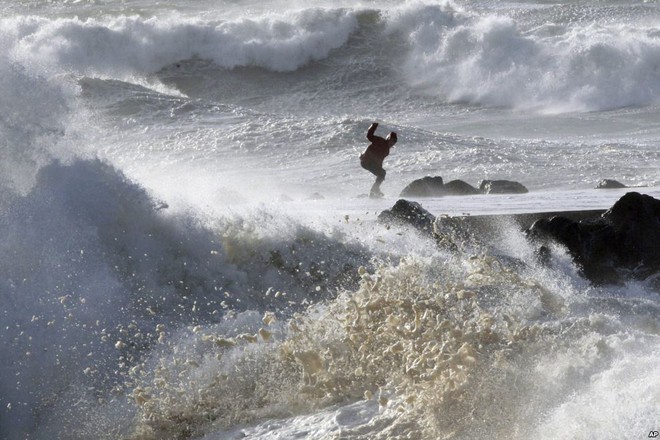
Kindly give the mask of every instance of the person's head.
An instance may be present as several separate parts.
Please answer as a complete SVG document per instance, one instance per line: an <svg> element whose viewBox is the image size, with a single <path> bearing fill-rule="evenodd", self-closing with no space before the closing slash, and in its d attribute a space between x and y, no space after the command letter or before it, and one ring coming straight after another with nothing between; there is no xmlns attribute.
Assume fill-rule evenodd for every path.
<svg viewBox="0 0 660 440"><path fill-rule="evenodd" d="M397 134L394 132L390 132L388 136L386 137L386 141L387 141L389 146L391 147L395 145L397 141Z"/></svg>

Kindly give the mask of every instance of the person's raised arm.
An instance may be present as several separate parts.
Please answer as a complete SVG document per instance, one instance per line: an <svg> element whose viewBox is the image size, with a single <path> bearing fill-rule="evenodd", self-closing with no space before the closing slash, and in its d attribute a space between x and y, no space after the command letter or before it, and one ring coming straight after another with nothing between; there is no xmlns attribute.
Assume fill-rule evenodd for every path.
<svg viewBox="0 0 660 440"><path fill-rule="evenodd" d="M374 140L374 133L378 126L378 124L377 122L373 122L369 128L368 130L367 137L368 140L373 142Z"/></svg>

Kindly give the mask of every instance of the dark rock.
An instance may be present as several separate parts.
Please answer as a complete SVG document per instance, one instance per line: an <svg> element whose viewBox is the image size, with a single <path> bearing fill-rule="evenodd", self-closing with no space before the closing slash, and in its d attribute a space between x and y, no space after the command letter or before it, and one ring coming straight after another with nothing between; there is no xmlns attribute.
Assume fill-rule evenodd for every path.
<svg viewBox="0 0 660 440"><path fill-rule="evenodd" d="M602 217L610 224L616 234L617 242L610 244L615 248L618 258L624 264L630 266L638 264L655 265L660 265L660 201L650 196L634 192L629 192L616 202L614 206L604 213Z"/></svg>
<svg viewBox="0 0 660 440"><path fill-rule="evenodd" d="M603 179L596 187L596 189L615 189L626 188L627 186L615 180L607 179Z"/></svg>
<svg viewBox="0 0 660 440"><path fill-rule="evenodd" d="M480 191L471 185L461 180L454 180L447 183L443 186L444 195L473 195L480 194Z"/></svg>
<svg viewBox="0 0 660 440"><path fill-rule="evenodd" d="M482 191L461 180L454 180L447 183L443 183L443 178L439 176L432 177L426 176L415 180L405 187L400 194L400 197L438 197L456 195L474 195L484 193L525 193L529 191L522 185L516 182L500 180L496 181L484 180L481 185Z"/></svg>
<svg viewBox="0 0 660 440"><path fill-rule="evenodd" d="M480 191L485 194L519 194L528 193L528 189L523 185L518 182L505 180L483 180L480 185Z"/></svg>
<svg viewBox="0 0 660 440"><path fill-rule="evenodd" d="M528 231L528 236L535 239L551 239L565 246L585 277L598 284L619 282L615 269L615 262L613 254L603 244L612 239L612 230L601 219L577 222L567 218L558 216L547 219L540 219L533 224Z"/></svg>
<svg viewBox="0 0 660 440"><path fill-rule="evenodd" d="M440 247L447 249L453 252L461 252L466 253L477 247L484 247L483 240L484 236L481 232L479 226L474 224L469 216L449 216L443 215L436 218L433 228L433 236Z"/></svg>
<svg viewBox="0 0 660 440"><path fill-rule="evenodd" d="M582 235L580 228L580 223L561 216L557 216L549 218L537 220L530 228L530 235L534 238L549 236L563 244L570 250L577 250L581 247Z"/></svg>
<svg viewBox="0 0 660 440"><path fill-rule="evenodd" d="M444 184L441 176L430 177L432 176L427 176L414 181L404 188L400 194L401 197L428 197L444 195L443 190Z"/></svg>
<svg viewBox="0 0 660 440"><path fill-rule="evenodd" d="M566 247L585 277L596 283L614 283L619 282L630 276L637 278L645 278L654 274L660 269L660 201L647 195L631 192L626 194L601 216L590 220L574 221L564 217L555 217L537 220L526 232L530 238L541 241L554 240Z"/></svg>
<svg viewBox="0 0 660 440"><path fill-rule="evenodd" d="M399 199L390 210L385 210L378 215L378 220L385 223L390 223L407 224L412 226L422 232L426 233L430 236L433 229L433 224L435 220L434 216L422 207L419 203L403 199Z"/></svg>

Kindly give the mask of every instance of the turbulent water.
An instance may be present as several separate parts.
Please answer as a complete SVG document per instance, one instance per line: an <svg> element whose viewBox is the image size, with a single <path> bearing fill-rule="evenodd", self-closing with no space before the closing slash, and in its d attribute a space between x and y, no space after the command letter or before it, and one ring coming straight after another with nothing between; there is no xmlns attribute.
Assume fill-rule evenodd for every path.
<svg viewBox="0 0 660 440"><path fill-rule="evenodd" d="M658 2L580 1L329 1L178 0L164 3L140 0L0 1L0 439L230 439L234 438L385 439L647 439L660 429L660 296L650 283L634 281L618 286L590 286L562 249L555 249L551 265L537 266L533 248L514 227L503 232L504 239L484 245L471 240L449 250L404 227L377 223L376 213L391 206L407 182L430 174L478 185L483 178L521 181L529 190L528 201L554 190L564 199L607 178L651 190L660 184L660 9ZM378 134L396 131L400 140L387 159L383 201L364 198L374 179L357 162L372 121L380 122ZM437 216L463 198L430 201Z"/></svg>

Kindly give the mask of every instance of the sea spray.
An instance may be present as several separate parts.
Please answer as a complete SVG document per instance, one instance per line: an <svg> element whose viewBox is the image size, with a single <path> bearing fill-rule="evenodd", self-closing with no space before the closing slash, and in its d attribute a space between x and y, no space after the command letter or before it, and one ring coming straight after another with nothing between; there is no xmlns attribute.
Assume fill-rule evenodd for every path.
<svg viewBox="0 0 660 440"><path fill-rule="evenodd" d="M170 354L154 360L161 368L131 392L139 407L135 438L166 438L184 435L200 436L232 426L303 413L332 405L374 399L382 409L370 423L389 426L387 430L369 433L370 437L467 438L476 435L490 435L494 438L524 438L543 421L543 415L570 395L570 391L588 387L591 379L616 368L618 356L628 356L628 331L616 316L601 312L583 312L581 295L569 299L545 286L544 278L536 279L492 255L467 257L465 270L458 270L444 258L406 258L397 266L381 265L372 273L360 267L361 287L292 317L286 324L253 316L248 333L218 333L219 327L202 328L170 347ZM365 427L342 429L345 438L363 438ZM223 398L227 395L238 397L230 405ZM236 328L244 327L245 317L237 321ZM628 428L639 425L638 418ZM233 328L229 321L222 327Z"/></svg>
<svg viewBox="0 0 660 440"><path fill-rule="evenodd" d="M39 74L32 73L0 53L0 107L6 109L0 117L0 185L4 191L24 193L34 184L34 177L40 166L49 162L54 155L61 154L58 144L62 143L73 116L70 111L73 106L75 88L66 82L49 79Z"/></svg>
<svg viewBox="0 0 660 440"><path fill-rule="evenodd" d="M655 105L660 97L659 80L648 64L660 58L660 48L654 27L645 21L641 12L638 22L623 26L602 24L586 14L557 26L538 26L534 19L528 23L525 14L510 15L491 12L484 14L468 7L458 8L450 3L423 6L413 3L393 12L388 23L390 32L397 32L409 41L410 51L406 59L405 72L410 83L421 91L445 97L451 102L466 102L490 106L504 106L518 109L555 112L605 110L633 105Z"/></svg>
<svg viewBox="0 0 660 440"><path fill-rule="evenodd" d="M526 426L521 414L542 409L550 398L532 397L542 387L533 368L536 358L561 334L567 337L593 331L580 322L551 322L541 317L564 317L567 309L561 298L488 257L473 259L468 273L458 274L444 268L442 261L404 260L398 267L382 266L372 274L361 268L361 288L289 319L288 325L264 326L269 338L260 336L258 319L253 319L251 332L237 335L217 333L218 327L205 328L169 348L171 354L149 362L162 366L131 392L139 407L135 438L169 438L184 435L198 436L234 425L255 423L264 418L300 414L315 408L364 399L376 399L383 410L378 417L392 419L388 431L372 434L374 438L413 435L423 439L452 434L462 437L490 432L503 439ZM543 311L535 320L525 319L525 308L509 298L517 292L525 302L537 302ZM359 437L359 432L343 431L348 438ZM236 398L226 402L227 394Z"/></svg>
<svg viewBox="0 0 660 440"><path fill-rule="evenodd" d="M335 296L338 289L357 285L356 266L368 264L371 253L357 242L342 242L308 228L291 219L259 214L253 217L217 219L210 225L187 211L176 213L110 165L99 160L77 160L69 164L56 161L38 170L34 186L26 194L9 197L1 225L3 257L0 261L2 310L0 320L5 331L1 335L2 406L12 409L1 416L13 418L12 429L40 434L64 431L85 413L99 418L92 426L105 427L97 401L111 399L113 391L149 352L184 327L219 321L225 313L272 308L280 314L289 314L321 299ZM256 331L261 340L269 333Z"/></svg>
<svg viewBox="0 0 660 440"><path fill-rule="evenodd" d="M614 178L633 187L658 183L657 30L658 4L591 1L549 4L545 1L425 3L325 1L326 9L288 1L171 1L118 0L53 2L33 0L0 5L1 141L0 252L0 437L9 439L194 437L210 440L241 438L427 438L572 439L645 437L657 430L658 280L610 287L588 285L563 251L554 248L548 266L538 266L533 250L515 230L498 246L466 246L451 250L399 228L374 223L378 211L391 207L403 186L427 174L477 185L483 179L516 179L531 190L527 197L481 196L422 200L433 215L519 210L608 208L618 192L591 190L602 178ZM358 163L368 125L375 120L400 134L400 143L386 162L385 200L359 198L374 180Z"/></svg>
<svg viewBox="0 0 660 440"><path fill-rule="evenodd" d="M357 24L354 13L340 9L312 9L252 19L204 21L182 17L162 18L121 17L113 19L88 19L68 18L52 19L32 17L4 19L0 22L0 32L12 35L16 38L8 48L15 58L23 63L43 63L83 75L121 78L136 74L149 74L176 62L197 57L213 60L217 65L228 68L239 66L259 66L276 71L292 71L314 60L325 58L331 50L343 45Z"/></svg>

